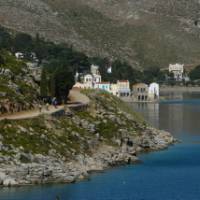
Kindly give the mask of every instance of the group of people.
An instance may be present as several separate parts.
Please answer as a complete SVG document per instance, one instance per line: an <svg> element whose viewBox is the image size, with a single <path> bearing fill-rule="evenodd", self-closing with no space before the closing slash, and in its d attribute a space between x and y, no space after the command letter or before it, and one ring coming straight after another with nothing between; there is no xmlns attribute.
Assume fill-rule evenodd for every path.
<svg viewBox="0 0 200 200"><path fill-rule="evenodd" d="M50 103L48 102L45 103L44 101L45 104L43 105L44 104L39 104L39 111L42 112L43 108L47 111L49 111L49 109ZM53 99L52 97L51 104L52 105L53 105L56 110L57 108L58 102L55 96Z"/></svg>

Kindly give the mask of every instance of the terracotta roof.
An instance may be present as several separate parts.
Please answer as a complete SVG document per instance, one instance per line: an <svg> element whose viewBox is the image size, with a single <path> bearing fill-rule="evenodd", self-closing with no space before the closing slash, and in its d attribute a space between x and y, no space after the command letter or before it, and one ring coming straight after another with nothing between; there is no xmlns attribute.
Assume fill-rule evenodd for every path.
<svg viewBox="0 0 200 200"><path fill-rule="evenodd" d="M100 83L96 83L99 84L110 84L110 82L102 82Z"/></svg>

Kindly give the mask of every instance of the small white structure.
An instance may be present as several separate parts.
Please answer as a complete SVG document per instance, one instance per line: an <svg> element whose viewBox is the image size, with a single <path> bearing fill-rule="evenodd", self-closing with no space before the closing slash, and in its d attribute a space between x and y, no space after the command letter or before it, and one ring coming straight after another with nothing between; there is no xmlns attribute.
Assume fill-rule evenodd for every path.
<svg viewBox="0 0 200 200"><path fill-rule="evenodd" d="M95 83L99 83L103 80L101 80L101 76L99 70L99 66L95 65L91 65L90 71L93 77L93 82Z"/></svg>
<svg viewBox="0 0 200 200"><path fill-rule="evenodd" d="M151 83L149 86L148 93L148 97L150 101L154 101L159 99L159 84L155 83Z"/></svg>
<svg viewBox="0 0 200 200"><path fill-rule="evenodd" d="M110 74L112 73L112 67L111 66L107 69L107 73Z"/></svg>
<svg viewBox="0 0 200 200"><path fill-rule="evenodd" d="M24 54L20 52L16 52L15 55L16 58L19 59L23 59L24 58Z"/></svg>
<svg viewBox="0 0 200 200"><path fill-rule="evenodd" d="M173 73L174 77L175 80L178 81L182 81L183 79L184 68L184 64L180 64L176 63L178 64L170 64L169 67L169 73Z"/></svg>

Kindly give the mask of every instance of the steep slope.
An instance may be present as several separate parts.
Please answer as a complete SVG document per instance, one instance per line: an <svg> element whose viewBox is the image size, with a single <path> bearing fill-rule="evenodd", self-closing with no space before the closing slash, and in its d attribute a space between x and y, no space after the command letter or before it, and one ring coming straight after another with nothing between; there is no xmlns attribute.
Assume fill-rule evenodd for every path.
<svg viewBox="0 0 200 200"><path fill-rule="evenodd" d="M198 22L200 17L199 9L200 5L198 0L192 0L188 1L184 0L177 1L173 0L102 0L36 0L33 1L29 0L8 1L0 0L0 23L7 27L30 33L34 35L38 32L48 39L58 42L67 42L74 45L74 47L91 55L98 55L124 59L130 62L135 67L139 66L146 67L154 65L165 67L172 62L180 62L188 64L196 64L200 62L199 56L200 50L200 40L199 36L200 30Z"/></svg>

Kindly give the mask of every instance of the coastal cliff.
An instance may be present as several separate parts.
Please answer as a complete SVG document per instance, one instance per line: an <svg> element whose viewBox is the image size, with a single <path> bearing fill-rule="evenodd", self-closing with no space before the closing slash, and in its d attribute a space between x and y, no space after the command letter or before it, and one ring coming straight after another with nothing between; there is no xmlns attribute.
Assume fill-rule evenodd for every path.
<svg viewBox="0 0 200 200"><path fill-rule="evenodd" d="M114 166L134 163L139 161L137 155L141 152L145 152L154 151L166 148L175 141L170 133L152 128L137 114L132 111L130 107L117 98L107 93L100 91L81 91L90 98L90 104L85 109L71 110L67 109L67 115L63 114L59 116L43 115L32 119L16 120L6 120L0 121L0 185L5 186L12 186L32 184L37 184L61 182L70 183L88 177L89 173L93 171L100 171Z"/></svg>

